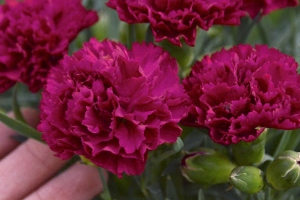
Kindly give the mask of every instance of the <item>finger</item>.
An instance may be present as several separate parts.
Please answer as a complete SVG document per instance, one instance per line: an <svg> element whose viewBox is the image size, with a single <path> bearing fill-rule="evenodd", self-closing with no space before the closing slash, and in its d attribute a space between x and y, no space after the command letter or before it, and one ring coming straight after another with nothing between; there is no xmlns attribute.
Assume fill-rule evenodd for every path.
<svg viewBox="0 0 300 200"><path fill-rule="evenodd" d="M12 138L11 136L16 135L15 131L14 131L8 127L4 124L0 122L0 159L2 158L18 146L20 143L13 139ZM39 122L38 113L40 113L36 110L31 108L26 108L22 109L22 111L23 114L27 123L33 127L36 127ZM13 113L12 112L8 114L11 117L13 117Z"/></svg>
<svg viewBox="0 0 300 200"><path fill-rule="evenodd" d="M13 151L8 155L1 160L0 165L0 199L7 200L14 200L23 199L23 198L41 185L57 172L65 163L58 158L54 157L52 151L46 145L34 140L30 139L20 145Z"/></svg>
<svg viewBox="0 0 300 200"><path fill-rule="evenodd" d="M101 192L103 188L102 183L99 176L96 168L88 166L81 164L75 164L64 172L59 175L48 182L36 191L23 200L49 200L58 199L87 200L91 199Z"/></svg>

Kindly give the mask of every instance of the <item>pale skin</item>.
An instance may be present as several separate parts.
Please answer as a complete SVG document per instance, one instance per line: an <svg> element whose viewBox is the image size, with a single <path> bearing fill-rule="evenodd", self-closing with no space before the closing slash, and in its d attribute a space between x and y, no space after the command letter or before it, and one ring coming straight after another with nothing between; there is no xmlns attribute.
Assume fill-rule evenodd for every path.
<svg viewBox="0 0 300 200"><path fill-rule="evenodd" d="M54 153L50 150L48 146L37 141L29 139L22 143L20 143L10 137L16 133L1 123L0 124L0 200L50 200L57 199L66 200L70 199L75 200L87 200L91 199L101 192L103 187L96 168L77 163L73 165L61 173L58 173L67 162L53 156ZM29 124L34 127L39 123L38 113L39 112L33 109L27 108L22 110L24 117Z"/></svg>

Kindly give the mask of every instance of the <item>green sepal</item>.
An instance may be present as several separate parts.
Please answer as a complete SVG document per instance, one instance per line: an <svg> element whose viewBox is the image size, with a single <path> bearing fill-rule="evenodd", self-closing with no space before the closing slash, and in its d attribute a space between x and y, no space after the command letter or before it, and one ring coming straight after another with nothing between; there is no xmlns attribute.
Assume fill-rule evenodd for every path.
<svg viewBox="0 0 300 200"><path fill-rule="evenodd" d="M237 164L241 166L246 166L260 163L264 157L265 151L266 137L268 129L265 129L260 135L260 136L253 141L251 142L240 141L239 143L235 144L232 145L232 151L234 159Z"/></svg>
<svg viewBox="0 0 300 200"><path fill-rule="evenodd" d="M38 141L43 142L42 138L41 137L42 134L38 131L25 123L15 119L8 117L5 113L1 112L0 113L0 121L4 124L12 129L18 133L27 137L34 139Z"/></svg>
<svg viewBox="0 0 300 200"><path fill-rule="evenodd" d="M205 186L209 186L221 183L225 183L229 181L229 176L231 172L236 166L229 158L227 154L211 149L206 148L202 148L198 150L200 151L190 153L185 156L182 161L182 172L185 177L190 181Z"/></svg>

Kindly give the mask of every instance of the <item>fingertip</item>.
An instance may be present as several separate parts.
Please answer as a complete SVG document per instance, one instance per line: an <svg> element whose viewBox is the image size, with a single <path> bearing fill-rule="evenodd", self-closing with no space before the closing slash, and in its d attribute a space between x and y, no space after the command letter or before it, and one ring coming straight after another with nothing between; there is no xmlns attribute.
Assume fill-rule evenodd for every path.
<svg viewBox="0 0 300 200"><path fill-rule="evenodd" d="M24 117L26 121L30 126L35 127L39 124L40 121L39 116L39 110L35 109L36 108L25 107L21 109L22 114Z"/></svg>

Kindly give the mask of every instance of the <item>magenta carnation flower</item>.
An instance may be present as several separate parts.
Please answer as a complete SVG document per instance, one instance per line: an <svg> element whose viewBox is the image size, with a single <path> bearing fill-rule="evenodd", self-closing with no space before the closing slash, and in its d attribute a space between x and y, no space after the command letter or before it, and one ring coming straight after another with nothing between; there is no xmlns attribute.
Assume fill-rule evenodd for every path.
<svg viewBox="0 0 300 200"><path fill-rule="evenodd" d="M292 57L284 54L273 48L269 48L265 45L258 45L253 48L249 45L240 45L227 50L223 49L219 52L212 54L211 57L205 56L201 62L198 62L193 66L191 74L182 82L192 102L189 115L181 122L186 125L203 127L208 129L211 139L217 143L228 145L233 143L237 143L242 140L248 142L253 140L258 137L265 127L290 130L300 127L300 77L297 73L297 67L298 65Z"/></svg>
<svg viewBox="0 0 300 200"><path fill-rule="evenodd" d="M128 23L134 23L149 22L154 36L157 42L167 39L173 44L181 46L180 38L182 37L188 45L193 46L195 43L196 32L197 26L207 31L213 24L230 25L239 25L241 17L245 15L245 12L240 10L243 1L235 0L220 0L216 1L202 0L164 0L148 1L144 0L140 1L134 0L109 0L107 6L117 10L120 19Z"/></svg>
<svg viewBox="0 0 300 200"><path fill-rule="evenodd" d="M156 149L160 144L175 142L182 130L177 124L188 111L186 100L187 96L184 92L183 86L179 84L176 59L170 57L168 53L152 44L147 45L135 43L129 52L122 44L109 41L98 42L94 39L84 44L84 48L70 57L66 55L59 68L53 68L50 73L49 78L42 96L41 109L41 124L37 127L43 134L43 138L59 158L68 159L74 154L83 155L95 164L105 168L121 177L123 172L129 175L134 175L142 173L146 163L148 151Z"/></svg>
<svg viewBox="0 0 300 200"><path fill-rule="evenodd" d="M22 82L27 85L32 92L37 92L45 83L48 72L51 67L56 66L65 53L67 53L69 43L74 39L81 30L95 23L98 19L96 12L92 11L87 11L81 4L80 0L25 0L21 1L13 0L6 0L6 4L0 6L0 87L0 94L14 85L18 81Z"/></svg>
<svg viewBox="0 0 300 200"><path fill-rule="evenodd" d="M265 15L266 15L273 11L284 8L298 5L299 1L297 0L243 0L243 3L242 10L244 10L248 12L251 18L253 18L261 11L262 16Z"/></svg>

